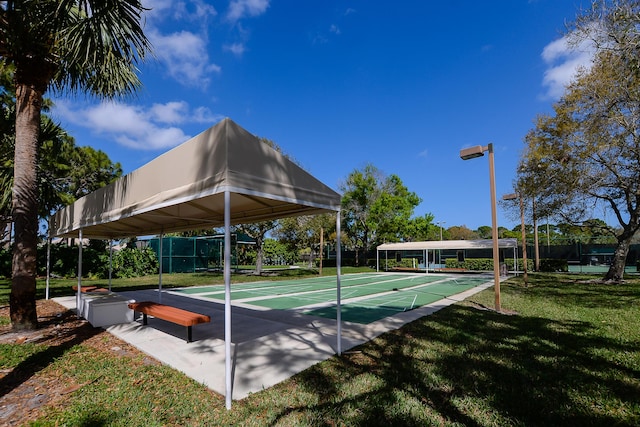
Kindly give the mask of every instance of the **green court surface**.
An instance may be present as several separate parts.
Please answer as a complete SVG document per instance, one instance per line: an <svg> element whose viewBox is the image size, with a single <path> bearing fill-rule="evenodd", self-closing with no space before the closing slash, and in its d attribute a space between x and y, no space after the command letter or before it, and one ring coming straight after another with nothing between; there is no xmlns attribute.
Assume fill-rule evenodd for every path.
<svg viewBox="0 0 640 427"><path fill-rule="evenodd" d="M345 275L341 277L341 311L343 320L365 324L405 311L411 310L451 296L488 282L491 278L483 277L453 276L414 274L365 273ZM231 298L233 303L240 303L275 309L299 309L307 314L336 319L336 276L274 282L259 282L236 284L231 284ZM172 290L172 292L191 295L198 298L224 300L224 285L206 286Z"/></svg>

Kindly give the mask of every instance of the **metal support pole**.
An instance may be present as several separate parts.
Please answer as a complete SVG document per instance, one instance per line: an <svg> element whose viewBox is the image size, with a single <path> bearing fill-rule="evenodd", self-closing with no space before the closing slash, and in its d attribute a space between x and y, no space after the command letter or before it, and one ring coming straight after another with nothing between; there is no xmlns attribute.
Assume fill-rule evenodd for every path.
<svg viewBox="0 0 640 427"><path fill-rule="evenodd" d="M109 239L109 264L108 285L108 289L110 293L112 289L112 265L113 245L113 239Z"/></svg>
<svg viewBox="0 0 640 427"><path fill-rule="evenodd" d="M501 312L500 281L499 250L498 234L497 213L496 186L495 183L495 172L494 157L493 144L489 143L488 146L489 159L490 179L491 202L492 216L492 228L493 250L494 278L495 300L495 307L496 311Z"/></svg>
<svg viewBox="0 0 640 427"><path fill-rule="evenodd" d="M50 282L50 272L51 274L50 268L51 246L52 240L49 233L49 237L47 239L47 247L46 268L46 286L45 299L49 300ZM50 227L49 225L49 229L50 231Z"/></svg>
<svg viewBox="0 0 640 427"><path fill-rule="evenodd" d="M340 210L337 213L336 227L337 233L336 240L337 252L336 256L337 278L337 301L336 310L337 332L337 354L341 356L342 350L342 341L341 337L342 333L341 316L341 229Z"/></svg>
<svg viewBox="0 0 640 427"><path fill-rule="evenodd" d="M161 231L159 238L159 285L158 302L162 304L162 285L163 263L163 234Z"/></svg>
<svg viewBox="0 0 640 427"><path fill-rule="evenodd" d="M231 222L230 213L230 193L227 189L224 194L224 225L225 229L224 234L224 272L225 294L225 321L224 325L225 329L225 396L226 408L230 411L232 404L232 384L233 380L232 375L231 338L232 340L231 315L231 295L230 291L231 271L231 245L230 226Z"/></svg>
<svg viewBox="0 0 640 427"><path fill-rule="evenodd" d="M78 253L78 266L77 271L78 269L77 275L78 273L77 282L77 290L76 305L77 313L78 317L81 317L82 307L82 255L83 243L82 245L83 235L82 229L79 229L78 248L79 246Z"/></svg>

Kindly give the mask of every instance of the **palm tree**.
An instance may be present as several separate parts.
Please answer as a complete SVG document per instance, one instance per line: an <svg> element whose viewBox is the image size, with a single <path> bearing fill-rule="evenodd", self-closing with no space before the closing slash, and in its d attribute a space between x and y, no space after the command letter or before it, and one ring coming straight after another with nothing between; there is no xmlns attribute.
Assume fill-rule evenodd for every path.
<svg viewBox="0 0 640 427"><path fill-rule="evenodd" d="M150 50L150 44L142 31L141 16L144 9L139 0L0 0L0 58L16 67L14 77L16 96L14 182L12 196L12 217L14 221L14 242L10 304L11 323L14 329L34 329L38 326L35 300L36 290L36 257L38 222L37 158L41 111L45 92L50 89L59 93L77 94L81 92L100 98L115 98L133 94L140 85L136 66Z"/></svg>

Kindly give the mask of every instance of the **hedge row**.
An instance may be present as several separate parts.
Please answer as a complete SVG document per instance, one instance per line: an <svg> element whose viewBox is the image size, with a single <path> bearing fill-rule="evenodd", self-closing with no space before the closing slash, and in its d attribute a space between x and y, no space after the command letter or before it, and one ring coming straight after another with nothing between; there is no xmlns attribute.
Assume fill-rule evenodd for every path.
<svg viewBox="0 0 640 427"><path fill-rule="evenodd" d="M487 258L467 259L464 261L459 261L453 257L449 259L446 259L445 264L447 268L460 268L472 271L489 271L493 270L493 258ZM566 260L546 259L540 259L540 271L547 272L564 272L568 271L568 264ZM503 262L508 270L514 270L514 259L505 259ZM532 259L527 259L527 267L529 271L533 271L534 267L534 263ZM522 272L524 264L522 259L518 259L518 270Z"/></svg>
<svg viewBox="0 0 640 427"><path fill-rule="evenodd" d="M113 253L112 262L112 277L135 277L158 272L158 261L154 251L150 248L140 249L125 248ZM52 245L50 249L51 263L50 272L53 277L77 277L78 259L78 248L64 245ZM109 264L109 255L105 248L89 246L83 249L82 256L83 277L103 279L108 278ZM8 249L0 249L0 276L7 278L11 277L12 251ZM40 246L37 251L38 276L46 276L47 254L47 246Z"/></svg>

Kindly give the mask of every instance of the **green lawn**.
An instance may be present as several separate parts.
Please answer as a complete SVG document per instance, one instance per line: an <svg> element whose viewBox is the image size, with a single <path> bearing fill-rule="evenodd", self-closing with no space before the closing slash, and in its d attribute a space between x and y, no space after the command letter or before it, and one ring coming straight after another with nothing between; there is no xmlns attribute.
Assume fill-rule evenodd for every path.
<svg viewBox="0 0 640 427"><path fill-rule="evenodd" d="M58 375L61 381L85 385L79 391L69 394L64 408L51 410L34 425L164 426L168 425L317 426L342 425L451 426L640 426L640 280L634 279L622 285L606 285L581 282L586 276L530 274L530 286L526 289L517 278L502 284L502 306L517 313L509 316L480 308L493 306L493 289L486 290L467 301L451 306L310 368L282 383L234 403L232 411L224 409L224 399L168 367L146 364L142 356L92 352L81 343L65 351L31 345L0 345L0 369L38 367L43 375Z"/></svg>

